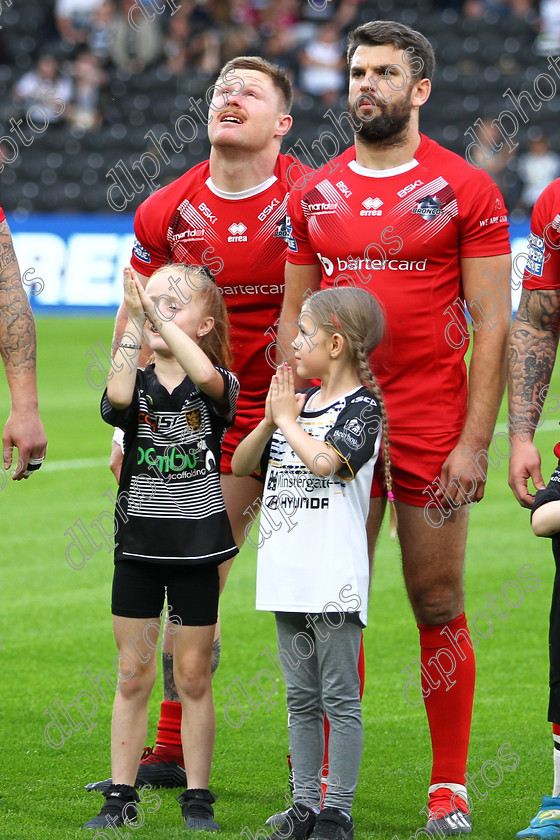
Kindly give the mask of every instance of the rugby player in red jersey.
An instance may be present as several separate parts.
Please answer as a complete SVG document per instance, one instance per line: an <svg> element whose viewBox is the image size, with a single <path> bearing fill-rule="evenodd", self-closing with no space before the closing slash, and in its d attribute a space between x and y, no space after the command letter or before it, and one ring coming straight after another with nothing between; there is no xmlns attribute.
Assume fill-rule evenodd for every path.
<svg viewBox="0 0 560 840"><path fill-rule="evenodd" d="M375 21L361 25L351 34L348 55L350 72L348 113L342 118L354 131L355 145L316 172L306 174L292 190L288 206L289 245L281 329L294 335L298 313L307 290L353 284L368 289L381 303L386 319L385 339L372 356L372 366L386 401L390 439L390 455L405 584L419 629L422 687L410 667L404 669L404 699L417 706L424 699L432 739L433 761L427 816L427 833L443 836L471 832L465 776L475 677L474 655L464 612L463 571L469 504L483 498L488 460L487 455L504 386L506 340L510 321L510 250L504 201L491 178L419 132L419 110L429 97L434 64L432 45L419 33L392 21ZM373 486L369 522L370 544L374 546L384 514L383 481L381 475ZM464 303L469 307L474 329L468 384L464 356L469 342ZM289 355L279 338L283 357Z"/></svg>
<svg viewBox="0 0 560 840"><path fill-rule="evenodd" d="M510 437L513 444L509 472L509 484L522 507L533 507L532 522L535 534L552 537L552 548L556 567L549 626L549 694L548 721L552 723L554 780L551 796L544 796L539 810L527 828L517 833L516 838L546 838L560 837L560 558L557 518L551 515L558 506L559 468L555 469L547 487L542 476L540 455L533 442L535 430L540 424L541 411L548 392L557 352L560 332L560 179L556 179L543 191L532 211L528 258L524 275L522 295L510 334L508 376ZM548 527L535 527L536 511L541 517L547 508ZM529 492L528 483L530 477L538 493L534 495ZM554 452L560 461L560 445L556 444Z"/></svg>
<svg viewBox="0 0 560 840"><path fill-rule="evenodd" d="M171 261L204 266L210 270L224 295L231 323L231 340L234 357L233 369L241 384L235 424L227 433L223 442L221 464L223 494L236 545L242 546L257 512L263 485L253 477L238 478L231 474L230 459L237 444L262 418L274 363L271 334L279 316L282 299L286 250L285 225L288 185L308 169L291 156L279 154L282 140L291 127L291 84L283 71L258 57L239 57L227 63L220 71L209 110L208 134L212 147L209 160L199 164L167 186L156 191L138 207L135 219L136 241L130 263L144 284L158 267ZM140 765L137 783L164 786L185 786L180 730L181 708L173 680L172 638L167 638L163 648L164 699L161 709L155 750L147 749ZM111 463L117 479L122 459L120 447L114 445ZM213 652L213 673L217 667L220 653L220 632L218 623ZM232 561L220 564L220 582L223 589ZM121 335L124 323L122 308L118 314L115 335ZM88 789L106 790L111 780L87 785Z"/></svg>

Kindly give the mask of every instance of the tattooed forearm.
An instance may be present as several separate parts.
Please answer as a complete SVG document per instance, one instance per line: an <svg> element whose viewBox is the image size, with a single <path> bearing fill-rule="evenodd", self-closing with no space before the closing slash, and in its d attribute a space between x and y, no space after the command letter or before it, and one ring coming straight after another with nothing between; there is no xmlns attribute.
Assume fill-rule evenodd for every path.
<svg viewBox="0 0 560 840"><path fill-rule="evenodd" d="M171 702L178 702L180 701L174 681L173 670L173 655L162 651L162 666L163 674L164 700Z"/></svg>
<svg viewBox="0 0 560 840"><path fill-rule="evenodd" d="M532 433L537 426L545 396L542 388L549 384L555 360L560 330L560 292L556 290L528 290L524 289L517 314L514 320L509 341L508 382L510 415L512 423L517 428L527 429Z"/></svg>
<svg viewBox="0 0 560 840"><path fill-rule="evenodd" d="M21 281L19 268L13 247L12 239L7 222L0 222L0 350L9 384L13 384L15 378L23 374L34 373L36 357L36 335L34 321L29 302Z"/></svg>

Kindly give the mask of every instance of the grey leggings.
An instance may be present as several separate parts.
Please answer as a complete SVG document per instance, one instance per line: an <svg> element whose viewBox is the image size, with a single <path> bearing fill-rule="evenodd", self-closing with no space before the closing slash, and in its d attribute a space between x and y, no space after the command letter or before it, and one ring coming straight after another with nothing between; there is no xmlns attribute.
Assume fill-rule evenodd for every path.
<svg viewBox="0 0 560 840"><path fill-rule="evenodd" d="M344 614L338 614L329 624L321 614L278 613L276 618L279 653L287 689L288 723L291 760L294 772L294 802L303 802L311 807L320 807L322 769L324 753L324 711L330 724L328 781L324 805L341 809L350 813L357 785L363 742L363 734L358 663L361 640L361 627L347 619L336 626Z"/></svg>

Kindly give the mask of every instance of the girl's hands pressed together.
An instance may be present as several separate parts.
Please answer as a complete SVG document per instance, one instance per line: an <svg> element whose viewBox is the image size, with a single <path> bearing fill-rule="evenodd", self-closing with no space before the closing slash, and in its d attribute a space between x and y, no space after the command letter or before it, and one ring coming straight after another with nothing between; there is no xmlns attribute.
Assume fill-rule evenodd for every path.
<svg viewBox="0 0 560 840"><path fill-rule="evenodd" d="M267 404L270 399L270 409L273 421L277 426L281 427L283 423L293 421L299 416L305 403L305 394L295 394L293 370L285 364L277 369L276 374L272 377Z"/></svg>
<svg viewBox="0 0 560 840"><path fill-rule="evenodd" d="M124 300L129 316L139 321L143 318L144 312L143 305L138 290L138 286L142 287L135 270L130 267L126 267L123 272L124 294Z"/></svg>
<svg viewBox="0 0 560 840"><path fill-rule="evenodd" d="M149 297L141 283L137 278L135 284L144 315L149 320L156 330L160 330L163 322L161 316L157 313L154 301Z"/></svg>

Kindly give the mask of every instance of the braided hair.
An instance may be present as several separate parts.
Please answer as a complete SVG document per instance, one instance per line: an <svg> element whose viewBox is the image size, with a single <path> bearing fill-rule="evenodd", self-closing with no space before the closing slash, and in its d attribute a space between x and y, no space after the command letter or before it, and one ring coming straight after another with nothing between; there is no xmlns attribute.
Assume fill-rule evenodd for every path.
<svg viewBox="0 0 560 840"><path fill-rule="evenodd" d="M396 534L396 513L392 485L387 416L382 393L369 365L369 357L382 339L384 327L384 316L380 305L373 295L364 289L353 287L338 287L318 291L305 300L306 312L314 322L316 327L331 335L340 334L346 341L350 358L355 363L358 376L363 385L372 393L380 409L382 424L384 471L384 477L390 508L391 534L393 538Z"/></svg>

